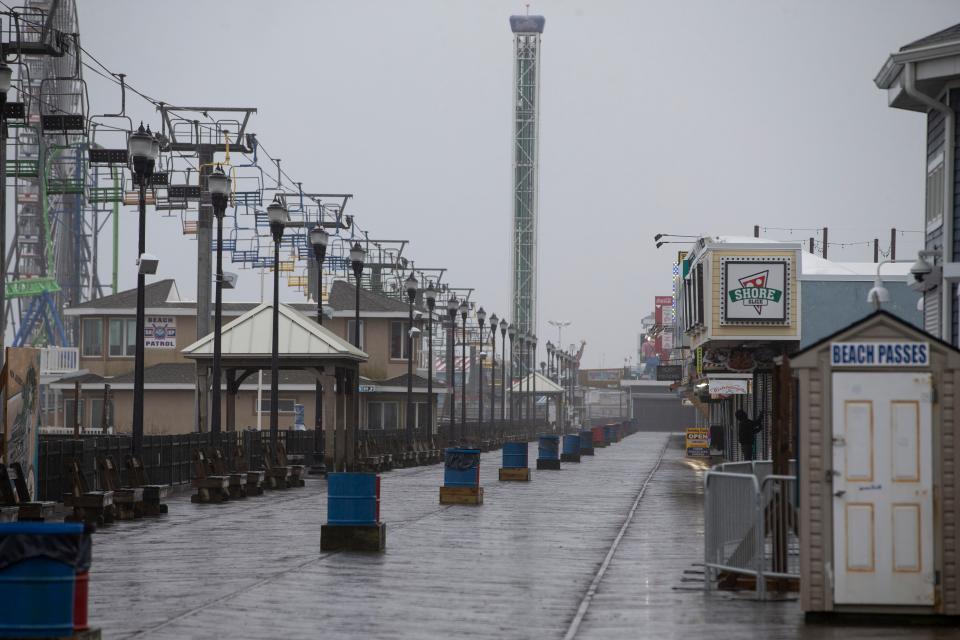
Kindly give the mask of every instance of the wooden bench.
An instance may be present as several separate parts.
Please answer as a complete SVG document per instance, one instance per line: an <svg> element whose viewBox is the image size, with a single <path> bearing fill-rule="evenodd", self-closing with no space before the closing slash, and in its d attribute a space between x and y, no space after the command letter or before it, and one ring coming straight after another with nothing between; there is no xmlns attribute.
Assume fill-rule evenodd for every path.
<svg viewBox="0 0 960 640"><path fill-rule="evenodd" d="M191 496L191 502L204 504L215 503L221 503L228 500L230 496L229 489L229 477L220 475L209 475L208 470L208 463L202 450L196 449L192 454L195 477L191 481L192 486L197 489L197 493Z"/></svg>
<svg viewBox="0 0 960 640"><path fill-rule="evenodd" d="M269 452L262 456L266 480L265 487L269 489L277 489L275 490L287 489L290 485L291 472L289 468L284 466L276 466L271 462Z"/></svg>
<svg viewBox="0 0 960 640"><path fill-rule="evenodd" d="M77 462L72 458L67 458L64 467L65 474L68 479L69 489L63 496L64 505L72 509L72 513L65 518L66 521L79 522L96 525L111 524L115 519L115 510L112 491L90 491L85 478Z"/></svg>
<svg viewBox="0 0 960 640"><path fill-rule="evenodd" d="M53 515L55 507L55 502L49 501L34 501L30 499L29 491L21 465L13 462L8 468L0 463L0 504L9 509L16 509L16 519L23 521L43 522L47 518ZM9 511L6 517L11 518Z"/></svg>
<svg viewBox="0 0 960 640"><path fill-rule="evenodd" d="M98 476L102 487L106 490L113 492L113 501L116 508L116 519L121 520L129 520L143 517L145 510L142 488L123 487L119 472L113 462L112 455L98 457L97 462Z"/></svg>
<svg viewBox="0 0 960 640"><path fill-rule="evenodd" d="M125 461L129 476L131 486L143 488L143 502L146 515L158 515L167 513L169 508L163 502L169 492L169 485L161 484L150 484L145 469L139 456L127 454Z"/></svg>
<svg viewBox="0 0 960 640"><path fill-rule="evenodd" d="M229 482L228 487L230 497L236 499L247 497L246 484L246 474L227 471L221 451L217 448L208 448L206 453L207 457L207 468L210 475L226 476Z"/></svg>
<svg viewBox="0 0 960 640"><path fill-rule="evenodd" d="M304 478L305 472L305 465L299 464L291 464L288 459L284 444L278 441L275 452L275 461L277 467L287 467L290 471L290 476L289 485L302 487L306 484Z"/></svg>
<svg viewBox="0 0 960 640"><path fill-rule="evenodd" d="M374 452L371 440L367 437L362 437L358 444L360 465L368 471L377 472L381 471L383 466L383 457Z"/></svg>
<svg viewBox="0 0 960 640"><path fill-rule="evenodd" d="M263 470L249 470L249 464L242 445L238 445L235 449L234 456L231 467L233 472L245 474L246 482L246 494L250 496L263 494L266 472Z"/></svg>

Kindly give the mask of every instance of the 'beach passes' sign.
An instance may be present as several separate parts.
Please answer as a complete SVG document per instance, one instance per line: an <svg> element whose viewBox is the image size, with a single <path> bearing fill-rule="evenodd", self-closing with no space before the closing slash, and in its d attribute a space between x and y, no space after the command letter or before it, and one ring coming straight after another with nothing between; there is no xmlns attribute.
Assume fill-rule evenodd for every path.
<svg viewBox="0 0 960 640"><path fill-rule="evenodd" d="M910 341L892 341L888 342L831 342L831 365L836 367L929 367L930 350L928 342Z"/></svg>

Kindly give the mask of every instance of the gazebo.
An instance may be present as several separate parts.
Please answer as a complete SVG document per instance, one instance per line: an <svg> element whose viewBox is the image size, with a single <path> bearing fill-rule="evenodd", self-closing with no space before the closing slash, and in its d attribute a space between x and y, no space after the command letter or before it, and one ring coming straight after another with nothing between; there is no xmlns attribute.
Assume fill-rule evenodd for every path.
<svg viewBox="0 0 960 640"><path fill-rule="evenodd" d="M533 372L524 377L517 380L511 387L511 394L523 398L533 395L534 419L536 419L536 399L542 396L546 398L548 403L552 397L556 403L558 424L562 424L563 417L561 412L565 390L555 382L539 372ZM549 421L549 403L544 415L545 420Z"/></svg>
<svg viewBox="0 0 960 640"><path fill-rule="evenodd" d="M279 365L280 370L302 370L308 372L322 383L334 379L335 385L323 384L323 403L332 397L334 409L333 429L325 429L326 450L331 451L335 469L352 468L356 460L357 433L359 420L358 407L359 364L367 360L367 354L291 307L281 304L278 309ZM227 390L226 407L226 430L235 431L236 397L241 383L254 372L271 369L272 347L272 304L262 303L224 326L221 332L221 366L224 372ZM212 332L184 349L182 355L195 361L198 367L211 367L213 358L213 336Z"/></svg>

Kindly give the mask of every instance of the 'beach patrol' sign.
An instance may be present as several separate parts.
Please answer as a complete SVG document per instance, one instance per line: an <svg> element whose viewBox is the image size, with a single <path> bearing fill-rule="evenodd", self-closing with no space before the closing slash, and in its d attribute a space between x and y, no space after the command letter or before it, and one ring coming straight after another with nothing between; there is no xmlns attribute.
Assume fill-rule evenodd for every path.
<svg viewBox="0 0 960 640"><path fill-rule="evenodd" d="M888 342L837 342L831 343L831 364L835 367L924 367L929 365L930 351L929 342L907 341L892 341Z"/></svg>

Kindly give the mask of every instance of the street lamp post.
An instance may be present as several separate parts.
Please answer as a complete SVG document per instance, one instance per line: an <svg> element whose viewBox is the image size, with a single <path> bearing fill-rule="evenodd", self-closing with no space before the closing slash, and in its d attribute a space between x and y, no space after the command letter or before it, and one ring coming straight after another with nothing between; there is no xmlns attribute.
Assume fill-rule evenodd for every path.
<svg viewBox="0 0 960 640"><path fill-rule="evenodd" d="M510 340L510 404L509 415L511 428L515 428L515 417L514 413L515 397L514 393L515 379L514 371L515 361L515 356L514 347L517 340L517 331L514 323L508 324L508 333Z"/></svg>
<svg viewBox="0 0 960 640"><path fill-rule="evenodd" d="M462 321L462 345L461 380L462 387L461 402L461 428L464 433L466 432L467 416L466 407L467 401L466 357L467 329L467 320L469 307L465 298L460 304L459 311Z"/></svg>
<svg viewBox="0 0 960 640"><path fill-rule="evenodd" d="M501 396L500 425L502 430L504 428L506 413L506 372L507 368L506 351L506 336L508 328L508 324L505 319L501 319L499 323L501 338L502 361L501 368Z"/></svg>
<svg viewBox="0 0 960 640"><path fill-rule="evenodd" d="M414 442L414 428L413 381L413 309L418 289L418 282L412 271L405 280L405 284L408 301L409 320L406 339L408 369L407 374L406 408L406 437L408 450L412 450Z"/></svg>
<svg viewBox="0 0 960 640"><path fill-rule="evenodd" d="M434 400L433 391L433 358L432 353L433 331L433 317L436 301L437 292L431 281L424 294L424 296L428 310L428 365L427 388L427 417L425 429L425 436L428 443L430 442L433 428L433 404Z"/></svg>
<svg viewBox="0 0 960 640"><path fill-rule="evenodd" d="M323 265L330 236L319 222L310 232L309 238L317 264L317 289L316 293L317 307L317 321L319 325L323 326ZM323 419L323 386L318 378L315 382L315 423L314 464L309 471L319 474L326 474L325 457L325 433Z"/></svg>
<svg viewBox="0 0 960 640"><path fill-rule="evenodd" d="M353 339L353 343L355 347L362 350L361 343L361 326L360 303L360 295L362 274L366 257L366 253L359 243L355 242L351 249L350 253L351 267L356 280L355 295L355 318L354 316L355 327ZM360 416L359 383L359 367L357 373L357 378L353 392L354 400L354 429L359 424ZM354 448L356 451L356 442L354 442Z"/></svg>
<svg viewBox="0 0 960 640"><path fill-rule="evenodd" d="M537 352L537 339L536 335L531 335L531 375L532 391L531 395L532 411L534 426L537 427L537 409L536 386Z"/></svg>
<svg viewBox="0 0 960 640"><path fill-rule="evenodd" d="M479 351L478 356L478 400L477 429L480 435L480 439L483 439L484 426L483 413L483 395L484 391L483 376L483 362L485 358L485 353L483 349L483 334L486 318L486 313L482 306L477 311L476 316L479 328L478 347Z"/></svg>
<svg viewBox="0 0 960 640"><path fill-rule="evenodd" d="M159 141L141 124L139 129L128 136L128 156L132 166L134 181L139 188L138 197L139 226L138 241L138 261L135 362L132 436L132 451L134 455L140 455L142 449L144 409L144 363L145 287L145 272L143 258L145 254L146 196L147 187L154 170L159 153Z"/></svg>
<svg viewBox="0 0 960 640"><path fill-rule="evenodd" d="M274 246L273 275L272 341L271 360L270 421L270 438L271 452L276 450L279 427L278 420L279 388L279 263L280 247L285 227L289 220L288 211L280 195L277 195L267 209L269 224ZM219 385L219 381L214 382Z"/></svg>
<svg viewBox="0 0 960 640"><path fill-rule="evenodd" d="M216 268L214 328L214 348L212 368L212 401L210 429L212 433L219 433L221 429L221 404L222 310L223 268L222 260L223 242L223 220L228 202L230 190L230 180L219 164L214 171L207 177L207 188L211 195L211 201L217 222Z"/></svg>
<svg viewBox="0 0 960 640"><path fill-rule="evenodd" d="M449 346L450 359L448 363L447 372L450 401L448 445L456 442L456 396L455 375L456 371L455 362L455 351L456 317L459 307L459 302L455 295L451 295L447 302L447 311L449 319Z"/></svg>
<svg viewBox="0 0 960 640"><path fill-rule="evenodd" d="M490 412L490 420L489 424L491 432L495 432L496 420L495 416L496 384L496 334L499 319L495 313L490 316L491 358L491 389Z"/></svg>

